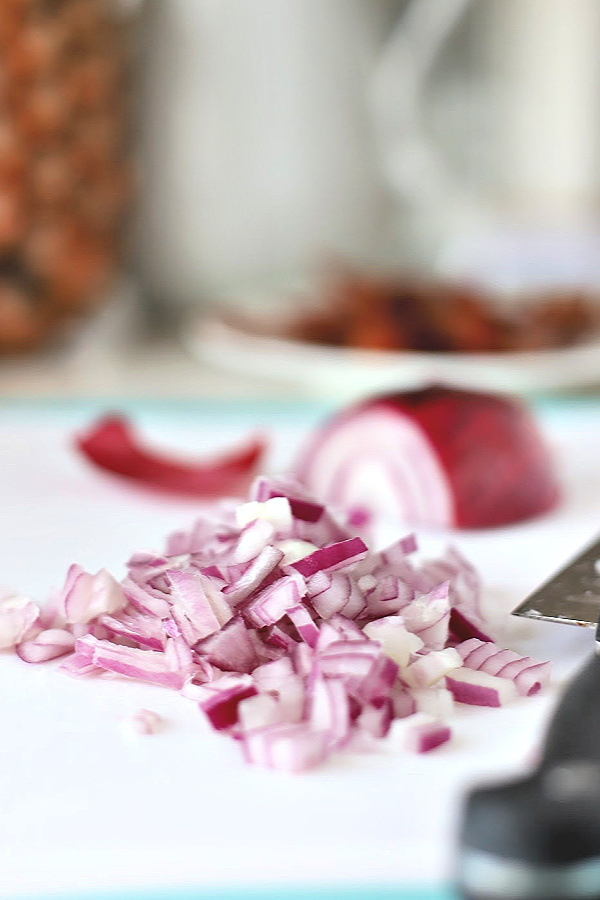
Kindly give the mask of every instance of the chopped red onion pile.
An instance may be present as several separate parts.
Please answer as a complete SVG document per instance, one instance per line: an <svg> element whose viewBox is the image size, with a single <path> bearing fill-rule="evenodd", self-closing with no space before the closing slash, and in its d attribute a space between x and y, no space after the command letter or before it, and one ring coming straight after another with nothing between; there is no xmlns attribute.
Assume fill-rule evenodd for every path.
<svg viewBox="0 0 600 900"><path fill-rule="evenodd" d="M341 411L318 429L294 468L298 479L313 493L331 503L399 521L445 527L482 528L515 523L544 513L556 506L559 496L552 458L536 423L524 405L512 398L439 386L376 397Z"/></svg>
<svg viewBox="0 0 600 900"><path fill-rule="evenodd" d="M108 415L96 422L86 434L77 437L76 446L87 459L98 468L148 488L176 495L211 498L241 495L245 492L264 454L266 447L265 440L255 437L244 446L217 459L191 464L173 460L144 447L126 419L117 415Z"/></svg>
<svg viewBox="0 0 600 900"><path fill-rule="evenodd" d="M479 579L474 569L455 548L434 560L416 561L416 542L412 534L376 553L295 483L261 477L253 483L247 504L215 503L207 507L191 529L169 535L163 554L137 553L128 561L128 575L119 583L104 569L93 575L73 564L63 586L41 610L25 597L0 599L0 647L14 646L23 661L40 662L63 656L62 668L75 677L111 673L172 688L197 703L212 727L236 739L247 762L293 772L319 764L333 752L375 749L398 718L409 725L405 747L424 753L449 740L454 702L498 707L520 695L533 694L548 682L550 666L498 647L486 634L481 612ZM138 730L155 731L158 719L145 712L134 723Z"/></svg>

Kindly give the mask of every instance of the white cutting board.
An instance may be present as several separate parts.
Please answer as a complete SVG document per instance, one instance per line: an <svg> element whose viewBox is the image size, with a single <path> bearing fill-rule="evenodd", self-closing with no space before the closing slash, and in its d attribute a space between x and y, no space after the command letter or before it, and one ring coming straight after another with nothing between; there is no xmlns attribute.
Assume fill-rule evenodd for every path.
<svg viewBox="0 0 600 900"><path fill-rule="evenodd" d="M562 683L593 645L590 631L509 619L506 614L524 595L596 533L598 529L600 403L555 404L539 408L540 421L555 450L566 497L559 511L536 522L491 532L453 535L452 539L482 571L487 586L486 601L513 648L556 661L552 690L501 710L465 709L455 720L453 742L428 755L417 756L392 748L375 755L337 757L314 772L293 777L246 766L235 743L212 732L192 703L167 690L118 679L75 680L57 671L56 665L29 666L10 654L0 654L0 897L135 888L335 885L436 884L451 877L456 823L464 790L484 778L515 774L533 761L545 721ZM94 571L104 565L121 578L125 561L133 549L159 549L164 535L193 521L195 504L143 495L88 467L69 445L74 430L92 422L92 405L33 405L0 407L0 582L43 599L74 561ZM313 406L177 404L167 408L144 404L131 411L149 441L190 454L225 448L258 428L268 429L274 443L268 466L276 472L289 465L295 449L324 411ZM120 719L144 706L165 716L169 726L158 736L127 738ZM434 552L449 536L420 533L423 550ZM380 541L407 532L402 524L388 523L381 529Z"/></svg>

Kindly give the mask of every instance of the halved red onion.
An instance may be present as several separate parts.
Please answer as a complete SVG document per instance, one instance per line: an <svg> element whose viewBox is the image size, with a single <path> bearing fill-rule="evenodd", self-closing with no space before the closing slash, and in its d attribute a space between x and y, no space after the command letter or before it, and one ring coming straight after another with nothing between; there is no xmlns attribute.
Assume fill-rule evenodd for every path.
<svg viewBox="0 0 600 900"><path fill-rule="evenodd" d="M391 520L447 527L479 528L509 524L543 514L555 506L559 496L551 455L526 406L509 397L437 386L376 397L341 411L318 430L294 467L298 479L316 495L339 507L361 507Z"/></svg>
<svg viewBox="0 0 600 900"><path fill-rule="evenodd" d="M101 469L148 488L188 496L212 498L222 496L236 496L245 491L266 449L266 442L261 438L254 438L238 450L226 453L215 460L192 464L174 460L144 447L126 419L117 415L110 415L102 418L90 428L88 432L77 437L76 446L88 460Z"/></svg>

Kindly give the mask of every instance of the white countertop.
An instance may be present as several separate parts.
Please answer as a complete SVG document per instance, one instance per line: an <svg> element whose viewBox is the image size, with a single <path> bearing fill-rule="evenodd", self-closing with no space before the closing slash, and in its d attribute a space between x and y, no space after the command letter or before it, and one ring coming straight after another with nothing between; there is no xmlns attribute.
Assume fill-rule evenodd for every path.
<svg viewBox="0 0 600 900"><path fill-rule="evenodd" d="M9 654L0 654L0 718L3 724L0 835L0 896L14 898L67 890L79 897L89 886L92 871L95 890L137 890L148 886L205 890L214 887L327 885L438 885L451 876L457 812L465 790L474 783L523 771L533 759L545 721L562 683L591 649L594 635L582 629L509 619L505 614L559 562L588 540L597 529L598 466L596 449L600 429L597 403L542 409L541 422L557 455L566 497L560 509L536 521L492 531L420 536L424 552L431 552L431 541L452 539L483 572L488 610L506 621L508 646L555 662L552 689L499 710L465 708L456 719L454 741L425 757L392 752L342 758L297 778L246 766L233 743L211 731L193 705L167 689L113 679L74 681L53 666L29 666ZM89 423L89 404L16 404L0 408L0 483L4 528L0 545L1 580L42 600L74 560L93 572L104 565L120 577L124 560L133 549L159 547L166 532L192 522L194 504L140 494L90 468L72 449L73 431ZM249 403L181 405L142 403L136 420L149 440L184 451L230 446L259 424L272 436L271 470L282 471L315 421L314 411ZM157 710L170 722L164 735L128 743L121 733L120 718L142 706Z"/></svg>

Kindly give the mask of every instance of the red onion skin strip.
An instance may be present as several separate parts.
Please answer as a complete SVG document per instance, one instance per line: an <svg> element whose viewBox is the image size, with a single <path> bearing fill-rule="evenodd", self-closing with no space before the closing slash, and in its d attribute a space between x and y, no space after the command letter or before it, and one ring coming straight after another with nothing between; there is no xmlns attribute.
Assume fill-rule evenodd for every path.
<svg viewBox="0 0 600 900"><path fill-rule="evenodd" d="M76 447L89 461L102 470L114 474L145 487L182 496L212 498L222 496L236 496L245 491L266 449L266 441L256 438L239 450L222 455L218 460L192 465L174 461L142 446L137 436L126 420L122 416L113 415L102 418L87 433L76 438Z"/></svg>

